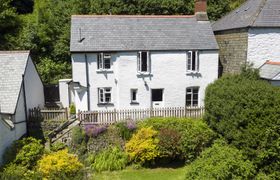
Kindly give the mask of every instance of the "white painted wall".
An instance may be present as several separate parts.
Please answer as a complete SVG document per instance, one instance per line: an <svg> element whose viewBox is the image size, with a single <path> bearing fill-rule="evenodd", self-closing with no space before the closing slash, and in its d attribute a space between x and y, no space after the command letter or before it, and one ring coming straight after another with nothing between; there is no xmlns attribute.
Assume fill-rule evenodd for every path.
<svg viewBox="0 0 280 180"><path fill-rule="evenodd" d="M248 38L248 52L247 56L248 62L252 62L254 65L254 67L258 68L262 65L268 60L275 61L280 61L280 28L251 28L249 29Z"/></svg>
<svg viewBox="0 0 280 180"><path fill-rule="evenodd" d="M44 88L41 80L38 74L34 64L29 56L25 73L25 87L26 97L27 109L33 108L36 107L44 107L45 102L44 101Z"/></svg>
<svg viewBox="0 0 280 180"><path fill-rule="evenodd" d="M23 92L21 87L21 92L19 98L16 109L16 111L15 115L11 116L13 120L15 126L14 129L10 129L8 125L4 123L0 116L0 165L2 162L2 156L5 151L6 148L10 146L13 142L14 141L19 139L24 135L26 134L26 130L25 113L24 107ZM9 116L5 116L5 117L2 115L3 118L7 118Z"/></svg>
<svg viewBox="0 0 280 180"><path fill-rule="evenodd" d="M197 75L186 74L186 51L180 51L168 52L164 51L162 52L150 52L151 56L151 75L147 76L139 75L137 73L137 52L126 52L112 53L112 70L106 73L97 71L97 54L92 53L88 53L87 56L89 67L90 95L90 102L91 110L117 109L140 108L147 108L151 107L151 89L162 88L164 89L164 106L168 107L185 106L185 96L187 87L200 86L199 105L203 105L205 90L208 84L213 82L218 76L218 51L200 51L200 73ZM85 59L85 54L72 54L73 80L86 86ZM103 105L98 105L98 87L112 87L112 100L114 105L105 106ZM85 90L80 92L79 97L76 97L76 108L82 110L87 110L87 92ZM139 105L130 105L130 89L138 89L138 97ZM76 90L76 95L79 94ZM146 81L147 86L144 85Z"/></svg>
<svg viewBox="0 0 280 180"><path fill-rule="evenodd" d="M63 79L59 80L59 86L60 102L61 102L63 107L69 107L71 103L72 102L73 102L71 98L72 98L73 95L71 93L70 88L68 83L72 81L72 79Z"/></svg>

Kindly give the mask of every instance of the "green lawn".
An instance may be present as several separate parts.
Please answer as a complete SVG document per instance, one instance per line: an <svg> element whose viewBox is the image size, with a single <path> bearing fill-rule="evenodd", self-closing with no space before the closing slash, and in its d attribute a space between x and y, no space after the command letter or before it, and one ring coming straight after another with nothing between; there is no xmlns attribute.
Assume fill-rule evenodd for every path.
<svg viewBox="0 0 280 180"><path fill-rule="evenodd" d="M126 169L121 171L107 172L97 173L92 175L93 179L94 180L182 180L184 179L184 175L185 173L184 168L175 168L177 169L169 168L162 168L148 169L144 169L136 170L129 168Z"/></svg>

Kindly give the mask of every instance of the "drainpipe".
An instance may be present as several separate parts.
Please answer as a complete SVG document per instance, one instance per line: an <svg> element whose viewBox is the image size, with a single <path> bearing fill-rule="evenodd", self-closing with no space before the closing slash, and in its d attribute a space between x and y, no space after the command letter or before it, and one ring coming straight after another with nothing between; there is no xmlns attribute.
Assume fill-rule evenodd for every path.
<svg viewBox="0 0 280 180"><path fill-rule="evenodd" d="M29 135L28 126L28 121L27 108L26 95L25 86L24 75L22 75L22 82L23 94L24 104L25 116L26 122L25 120L26 124L26 127L27 135Z"/></svg>
<svg viewBox="0 0 280 180"><path fill-rule="evenodd" d="M88 59L87 54L85 54L85 58L86 68L86 76L87 90L87 98L88 110L89 112L91 108L90 107L90 89L89 78L89 74Z"/></svg>

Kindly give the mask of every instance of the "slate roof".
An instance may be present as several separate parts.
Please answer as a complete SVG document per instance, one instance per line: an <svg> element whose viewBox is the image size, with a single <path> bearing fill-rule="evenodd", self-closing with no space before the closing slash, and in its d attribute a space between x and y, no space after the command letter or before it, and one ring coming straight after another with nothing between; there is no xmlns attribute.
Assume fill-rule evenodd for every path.
<svg viewBox="0 0 280 180"><path fill-rule="evenodd" d="M267 61L264 65L260 67L260 77L264 79L271 80L280 80L280 62L277 62Z"/></svg>
<svg viewBox="0 0 280 180"><path fill-rule="evenodd" d="M0 51L0 101L1 113L8 114L14 114L20 92L22 81L22 75L24 74L27 63L27 62L29 55L29 51Z"/></svg>
<svg viewBox="0 0 280 180"><path fill-rule="evenodd" d="M280 27L280 0L247 0L243 5L237 9L231 12L230 13L214 23L213 24L212 26L214 31L220 31L234 29L252 27Z"/></svg>
<svg viewBox="0 0 280 180"><path fill-rule="evenodd" d="M212 49L216 50L218 47L209 21L197 21L195 16L114 16L110 15L106 16L88 15L72 15L71 30L71 39L70 52L87 52L110 51L123 51L146 50L173 50Z"/></svg>

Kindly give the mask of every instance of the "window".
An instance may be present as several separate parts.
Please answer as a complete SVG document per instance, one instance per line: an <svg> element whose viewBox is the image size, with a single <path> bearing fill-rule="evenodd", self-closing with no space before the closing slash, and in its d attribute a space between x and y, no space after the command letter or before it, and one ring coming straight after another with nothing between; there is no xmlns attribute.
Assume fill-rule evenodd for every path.
<svg viewBox="0 0 280 180"><path fill-rule="evenodd" d="M198 106L198 102L199 88L197 87L193 87L191 88L187 88L186 97L186 106Z"/></svg>
<svg viewBox="0 0 280 180"><path fill-rule="evenodd" d="M99 88L98 90L99 96L98 95L99 99L99 103L111 103L111 88Z"/></svg>
<svg viewBox="0 0 280 180"><path fill-rule="evenodd" d="M137 61L138 67L138 72L149 72L150 64L149 52L145 51L142 51L138 52L138 63Z"/></svg>
<svg viewBox="0 0 280 180"><path fill-rule="evenodd" d="M131 89L131 102L133 103L137 103L138 99L137 101L137 89Z"/></svg>
<svg viewBox="0 0 280 180"><path fill-rule="evenodd" d="M188 51L187 54L187 71L199 71L199 52L197 51Z"/></svg>
<svg viewBox="0 0 280 180"><path fill-rule="evenodd" d="M98 56L98 63L97 63L98 65L98 69L101 70L111 69L111 55L106 53L99 53Z"/></svg>

